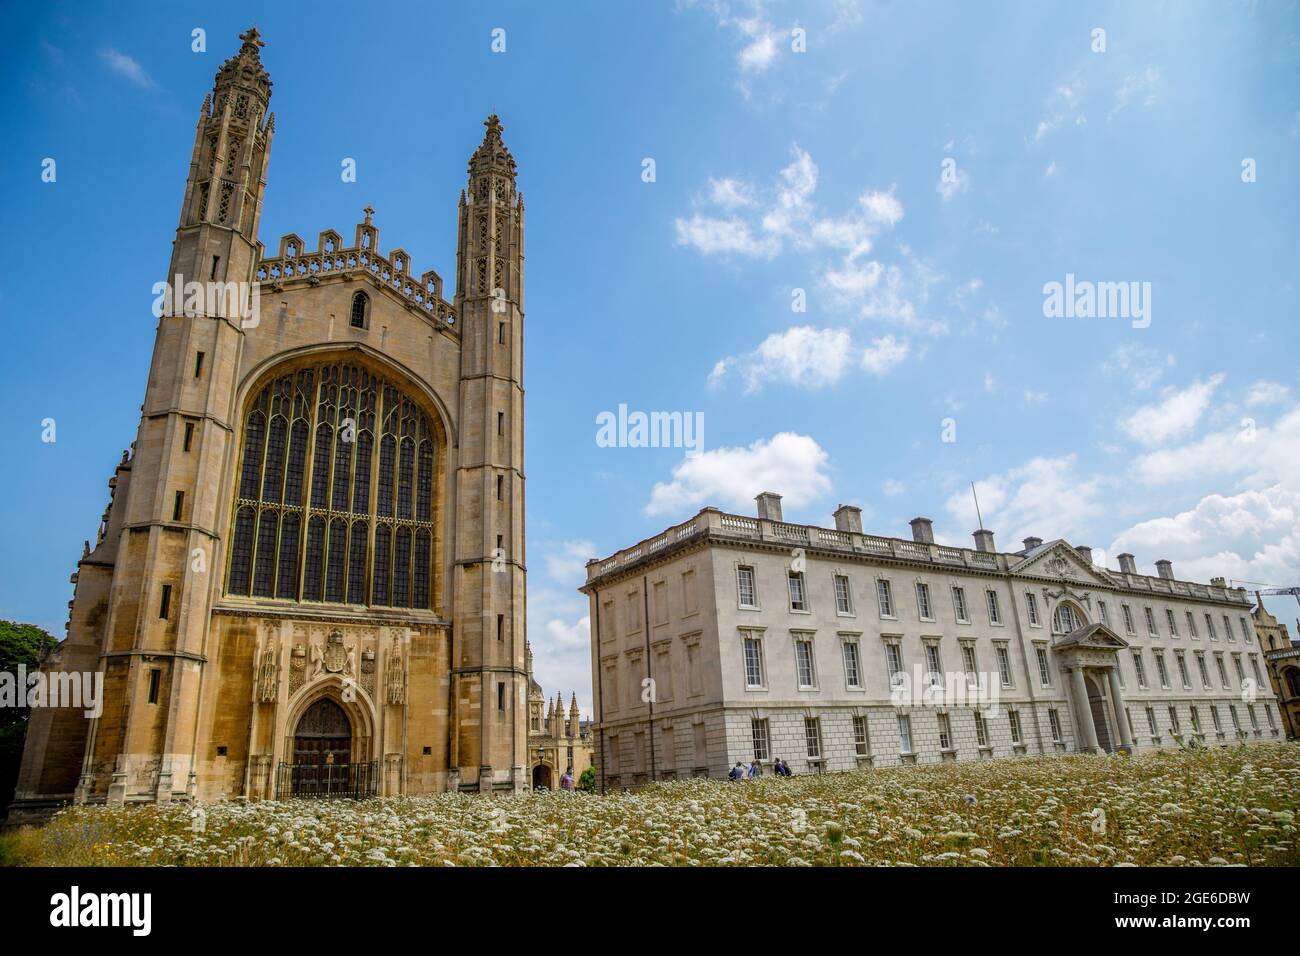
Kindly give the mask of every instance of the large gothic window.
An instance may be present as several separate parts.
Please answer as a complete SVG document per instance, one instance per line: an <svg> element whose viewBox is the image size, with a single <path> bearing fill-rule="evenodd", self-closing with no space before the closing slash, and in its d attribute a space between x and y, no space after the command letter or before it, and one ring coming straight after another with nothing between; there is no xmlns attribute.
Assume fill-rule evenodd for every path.
<svg viewBox="0 0 1300 956"><path fill-rule="evenodd" d="M430 608L436 449L427 415L394 383L355 364L325 364L284 374L265 386L250 403L243 422L243 445L232 525L227 594L343 604Z"/></svg>

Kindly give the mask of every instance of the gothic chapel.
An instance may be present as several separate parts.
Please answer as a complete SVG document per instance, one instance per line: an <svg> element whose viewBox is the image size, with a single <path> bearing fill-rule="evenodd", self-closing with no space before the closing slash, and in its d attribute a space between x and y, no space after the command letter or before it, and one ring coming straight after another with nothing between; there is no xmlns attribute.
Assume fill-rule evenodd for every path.
<svg viewBox="0 0 1300 956"><path fill-rule="evenodd" d="M275 122L256 28L219 71L201 109L167 279L257 288L261 307L252 315L219 301L169 309L160 317L136 440L109 480L111 499L93 548L88 544L75 572L68 635L42 665L46 673L103 671L104 707L96 719L71 708L33 710L11 820L40 816L63 802L127 802L512 790L528 786L523 437L523 201L497 116L489 117L459 201L455 298L447 300L437 272L416 273L402 248L383 253L369 207L349 243L332 229L320 232L313 249L298 235L285 235L269 257L257 237Z"/></svg>

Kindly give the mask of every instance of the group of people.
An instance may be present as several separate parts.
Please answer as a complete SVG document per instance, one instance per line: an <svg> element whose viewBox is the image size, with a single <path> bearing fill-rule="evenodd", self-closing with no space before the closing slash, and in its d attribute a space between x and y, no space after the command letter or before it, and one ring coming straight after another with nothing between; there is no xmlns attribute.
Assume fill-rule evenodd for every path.
<svg viewBox="0 0 1300 956"><path fill-rule="evenodd" d="M738 761L728 774L729 779L735 781L760 777L764 773L760 762L756 757L746 770L743 762ZM777 776L789 777L793 775L788 765L781 758L777 758L771 771Z"/></svg>

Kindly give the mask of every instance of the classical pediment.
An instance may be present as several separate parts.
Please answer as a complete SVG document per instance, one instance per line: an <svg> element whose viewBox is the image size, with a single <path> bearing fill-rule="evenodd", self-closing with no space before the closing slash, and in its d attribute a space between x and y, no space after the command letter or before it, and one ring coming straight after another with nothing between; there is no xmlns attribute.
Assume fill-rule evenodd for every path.
<svg viewBox="0 0 1300 956"><path fill-rule="evenodd" d="M1124 649L1130 645L1104 624L1096 623L1079 627L1058 641L1054 645L1057 650L1068 648L1091 648L1113 650Z"/></svg>
<svg viewBox="0 0 1300 956"><path fill-rule="evenodd" d="M1115 582L1101 569L1085 561L1076 550L1061 538L1033 549L1008 570L1012 574L1036 577L1058 583L1084 587L1092 585L1115 587Z"/></svg>

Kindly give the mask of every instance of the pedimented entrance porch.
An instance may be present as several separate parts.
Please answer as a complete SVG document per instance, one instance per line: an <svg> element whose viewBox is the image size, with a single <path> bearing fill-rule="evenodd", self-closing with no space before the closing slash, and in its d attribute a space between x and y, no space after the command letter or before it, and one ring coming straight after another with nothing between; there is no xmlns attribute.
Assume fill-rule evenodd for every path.
<svg viewBox="0 0 1300 956"><path fill-rule="evenodd" d="M1071 708L1076 717L1080 752L1109 753L1121 748L1130 753L1134 751L1134 742L1128 722L1118 675L1118 652L1129 644L1103 624L1089 624L1076 629L1055 643L1053 649L1067 675Z"/></svg>

